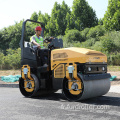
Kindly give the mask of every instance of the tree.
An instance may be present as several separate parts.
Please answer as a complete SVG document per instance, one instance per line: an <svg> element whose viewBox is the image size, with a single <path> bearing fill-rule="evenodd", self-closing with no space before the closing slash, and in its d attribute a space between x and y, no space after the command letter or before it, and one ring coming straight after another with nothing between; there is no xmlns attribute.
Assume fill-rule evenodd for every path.
<svg viewBox="0 0 120 120"><path fill-rule="evenodd" d="M72 19L70 20L74 20L74 28L76 28L76 29L81 31L82 30L86 28L87 26L88 28L96 26L98 23L98 19L97 19L95 11L92 9L93 8L89 6L88 2L85 1L87 0L75 0L73 1L72 12L72 16L71 14Z"/></svg>
<svg viewBox="0 0 120 120"><path fill-rule="evenodd" d="M46 13L44 14L40 14L38 18L38 21L42 22L46 25L49 20L50 20L50 16Z"/></svg>
<svg viewBox="0 0 120 120"><path fill-rule="evenodd" d="M62 5L61 5L56 2L55 2L54 6L52 10L50 21L47 23L47 27L49 31L48 30L49 35L56 36L60 35L64 35L65 33L67 21L66 18L67 13L70 13L70 8L66 5L68 4L65 4L64 0L62 3Z"/></svg>
<svg viewBox="0 0 120 120"><path fill-rule="evenodd" d="M60 25L61 23L60 28L61 29L62 29L61 33L62 31L61 35L64 35L65 33L65 32L67 25L67 18L65 18L69 16L69 14L71 14L70 8L69 8L67 4L66 5L64 1L63 0L61 7L61 11L62 15L61 16L61 21Z"/></svg>
<svg viewBox="0 0 120 120"><path fill-rule="evenodd" d="M15 25L8 28L8 33L10 41L9 46L9 48L15 49L19 47L19 45L21 38L22 24L22 20L20 23L16 23Z"/></svg>
<svg viewBox="0 0 120 120"><path fill-rule="evenodd" d="M45 28L44 34L46 35L49 31L47 25L47 24L50 20L50 17L47 13L43 14L40 12L39 11L38 21L42 22L43 24L44 22Z"/></svg>
<svg viewBox="0 0 120 120"><path fill-rule="evenodd" d="M103 25L103 19L100 18L98 21L98 25Z"/></svg>
<svg viewBox="0 0 120 120"><path fill-rule="evenodd" d="M118 30L116 31L120 30L120 0L109 0L108 3L108 7L106 12L104 16L104 18L103 25L105 26L106 30Z"/></svg>
<svg viewBox="0 0 120 120"><path fill-rule="evenodd" d="M3 53L7 54L5 53L6 49L13 48L11 49L16 49L20 47L19 45L21 38L22 29L22 25L23 21L20 21L20 23L16 23L15 25L10 26L7 28L2 29L0 32L0 50L4 52ZM35 33L34 31L35 27L30 23L27 23L26 26L25 37L25 41L30 41L30 37Z"/></svg>
<svg viewBox="0 0 120 120"><path fill-rule="evenodd" d="M67 24L65 33L67 33L68 30L74 29L74 19L72 15L71 16L71 12L69 13L67 13L66 18Z"/></svg>
<svg viewBox="0 0 120 120"><path fill-rule="evenodd" d="M31 16L30 19L36 21L38 20L38 15L35 11Z"/></svg>

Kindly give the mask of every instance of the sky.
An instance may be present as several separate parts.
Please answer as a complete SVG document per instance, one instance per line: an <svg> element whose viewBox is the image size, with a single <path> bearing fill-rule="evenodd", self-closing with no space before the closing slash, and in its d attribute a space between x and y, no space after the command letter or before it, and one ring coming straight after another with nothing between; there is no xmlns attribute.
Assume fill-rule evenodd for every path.
<svg viewBox="0 0 120 120"><path fill-rule="evenodd" d="M8 26L16 24L14 23L16 22L20 22L20 20L30 19L29 18L31 17L32 13L37 12L37 14L40 10L44 15L44 13L48 13L50 15L55 2L57 2L61 4L63 0L0 0L0 29L5 28L3 27L8 27ZM103 18L106 10L107 10L108 2L108 0L86 0L91 7L96 11L96 14L98 18ZM73 0L64 0L66 4L70 7L72 7L73 3Z"/></svg>

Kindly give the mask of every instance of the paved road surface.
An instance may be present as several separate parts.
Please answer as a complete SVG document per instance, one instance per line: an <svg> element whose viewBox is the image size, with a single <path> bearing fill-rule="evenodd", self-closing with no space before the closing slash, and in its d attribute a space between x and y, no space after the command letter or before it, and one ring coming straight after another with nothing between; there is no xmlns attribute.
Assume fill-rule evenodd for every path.
<svg viewBox="0 0 120 120"><path fill-rule="evenodd" d="M118 93L109 93L104 96L91 99L80 102L70 102L66 100L59 90L58 92L47 96L43 96L40 98L33 98L35 99L27 98L23 97L20 93L18 88L5 88L0 87L0 120L120 120L120 94Z"/></svg>

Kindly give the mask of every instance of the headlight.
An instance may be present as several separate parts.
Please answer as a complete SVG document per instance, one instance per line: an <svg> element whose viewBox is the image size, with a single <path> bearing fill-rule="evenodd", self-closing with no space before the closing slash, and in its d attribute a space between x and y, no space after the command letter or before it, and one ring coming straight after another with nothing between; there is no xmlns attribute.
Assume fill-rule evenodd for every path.
<svg viewBox="0 0 120 120"><path fill-rule="evenodd" d="M91 67L88 67L88 71L90 72L92 70Z"/></svg>
<svg viewBox="0 0 120 120"><path fill-rule="evenodd" d="M105 71L105 67L102 67L102 70Z"/></svg>

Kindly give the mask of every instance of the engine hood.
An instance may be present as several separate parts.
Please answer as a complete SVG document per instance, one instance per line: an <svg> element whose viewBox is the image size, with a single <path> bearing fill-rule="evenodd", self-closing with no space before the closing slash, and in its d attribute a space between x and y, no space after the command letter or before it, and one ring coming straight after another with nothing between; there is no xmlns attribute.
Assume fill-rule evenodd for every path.
<svg viewBox="0 0 120 120"><path fill-rule="evenodd" d="M82 63L91 63L89 64L94 63L107 63L107 59L106 55L98 51L88 49L84 48L71 47L69 48L65 48L52 50L51 53L51 68L54 64L67 63L71 63L75 62Z"/></svg>

